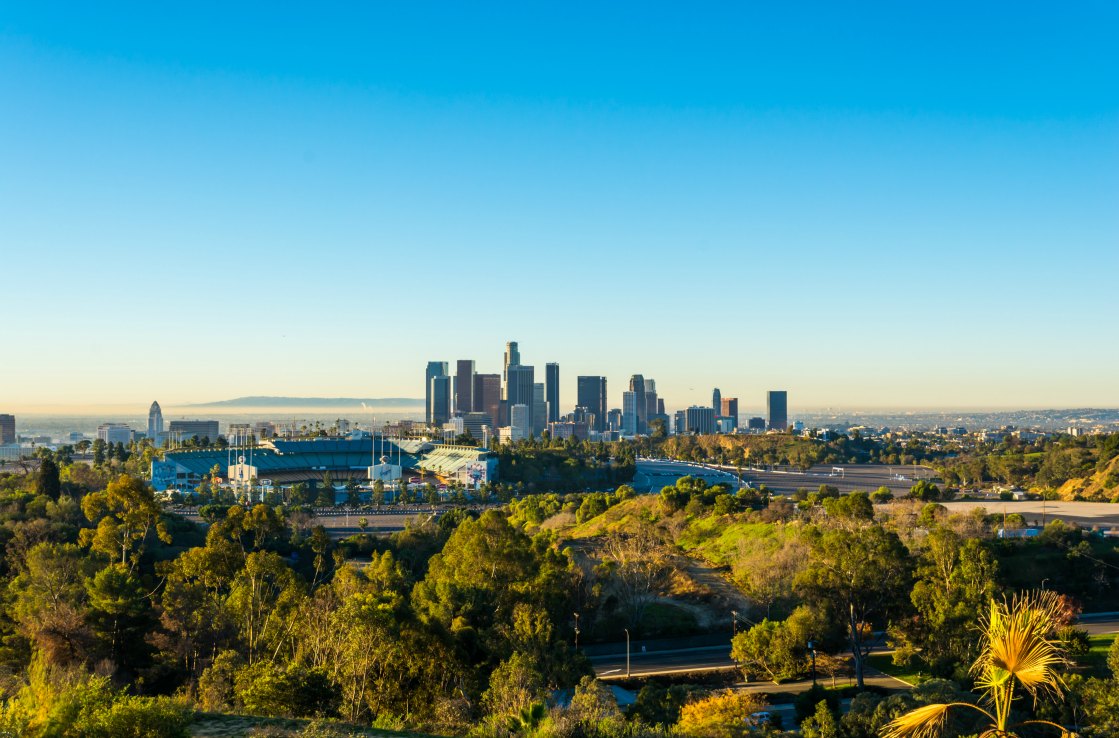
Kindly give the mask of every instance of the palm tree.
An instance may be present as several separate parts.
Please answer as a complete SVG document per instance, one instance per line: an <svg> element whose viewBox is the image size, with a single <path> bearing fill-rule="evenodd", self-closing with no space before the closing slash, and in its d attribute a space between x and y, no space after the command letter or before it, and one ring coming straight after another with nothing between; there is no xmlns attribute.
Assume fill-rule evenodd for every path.
<svg viewBox="0 0 1119 738"><path fill-rule="evenodd" d="M1041 720L1029 720L1010 724L1011 710L1019 687L1036 699L1039 693L1060 694L1064 686L1057 670L1065 661L1053 633L1058 624L1061 609L1058 596L1052 590L1018 595L1008 602L992 600L989 613L980 624L985 641L982 652L972 667L977 686L983 693L982 707L964 702L925 705L900 716L886 726L883 738L936 738L944 730L949 711L954 708L966 708L979 712L990 724L977 738L1014 738L1016 729L1029 725L1053 727L1062 738L1074 735L1058 724Z"/></svg>

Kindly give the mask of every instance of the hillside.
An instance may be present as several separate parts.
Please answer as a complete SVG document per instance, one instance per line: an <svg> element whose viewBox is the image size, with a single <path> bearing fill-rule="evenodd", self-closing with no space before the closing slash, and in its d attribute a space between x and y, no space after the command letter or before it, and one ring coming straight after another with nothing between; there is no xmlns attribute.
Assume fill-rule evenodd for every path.
<svg viewBox="0 0 1119 738"><path fill-rule="evenodd" d="M1119 502L1119 455L1111 460L1101 469L1086 477L1071 478L1058 488L1058 494L1062 500L1077 500Z"/></svg>

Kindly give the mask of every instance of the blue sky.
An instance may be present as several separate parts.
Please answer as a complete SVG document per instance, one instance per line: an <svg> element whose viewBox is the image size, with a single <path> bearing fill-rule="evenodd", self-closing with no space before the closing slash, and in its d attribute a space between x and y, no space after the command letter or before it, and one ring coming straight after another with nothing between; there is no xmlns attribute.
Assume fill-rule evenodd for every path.
<svg viewBox="0 0 1119 738"><path fill-rule="evenodd" d="M766 388L788 388L792 408L1119 406L1119 331L1115 324L1119 239L1119 5L1104 3L1028 4L896 3L836 4L331 4L219 4L5 5L0 14L0 262L8 318L0 326L0 404L7 407L201 401L249 394L418 396L428 359L476 358L480 370L499 370L504 340L519 340L526 363L560 362L568 399L577 374L607 374L614 403L632 372L654 377L672 407L708 400L713 385L759 408Z"/></svg>

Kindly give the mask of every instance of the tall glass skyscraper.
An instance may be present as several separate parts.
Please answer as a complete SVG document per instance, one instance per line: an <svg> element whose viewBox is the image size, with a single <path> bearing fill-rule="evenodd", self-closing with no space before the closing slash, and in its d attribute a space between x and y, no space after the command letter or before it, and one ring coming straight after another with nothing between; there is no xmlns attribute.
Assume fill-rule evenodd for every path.
<svg viewBox="0 0 1119 738"><path fill-rule="evenodd" d="M769 430L778 430L783 431L787 430L788 426L787 391L769 391L767 395L767 404L768 426Z"/></svg>
<svg viewBox="0 0 1119 738"><path fill-rule="evenodd" d="M448 375L448 362L429 361L425 373L425 421L428 425L433 423L432 410L432 380L437 377Z"/></svg>
<svg viewBox="0 0 1119 738"><path fill-rule="evenodd" d="M593 429L599 432L606 430L607 418L607 381L605 376L577 376L577 406L584 407L594 415Z"/></svg>
<svg viewBox="0 0 1119 738"><path fill-rule="evenodd" d="M547 422L557 422L560 415L559 363L546 363L546 373L545 377L547 410Z"/></svg>

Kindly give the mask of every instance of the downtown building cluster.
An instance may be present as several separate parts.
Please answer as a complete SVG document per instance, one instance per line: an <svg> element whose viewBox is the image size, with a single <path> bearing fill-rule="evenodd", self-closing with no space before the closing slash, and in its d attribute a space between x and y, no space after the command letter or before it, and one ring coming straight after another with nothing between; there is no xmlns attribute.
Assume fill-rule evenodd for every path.
<svg viewBox="0 0 1119 738"><path fill-rule="evenodd" d="M693 406L669 415L653 379L636 373L630 377L620 408L609 408L606 376L578 375L576 383L576 397L567 413L561 399L559 363L546 363L542 377L535 366L523 363L518 342L506 343L501 373L479 373L474 359L457 360L452 367L447 361L429 361L425 371L425 421L428 426L457 435L467 434L486 445L541 436L546 430L552 438L607 440L647 435L784 431L788 428L787 392L769 391L767 399L767 418L751 418L740 429L738 397L722 397L719 389L714 389L712 406Z"/></svg>

